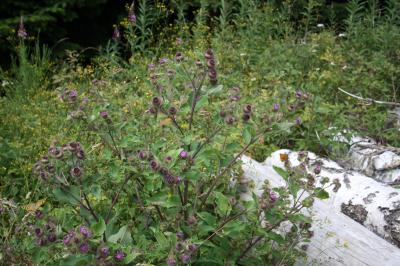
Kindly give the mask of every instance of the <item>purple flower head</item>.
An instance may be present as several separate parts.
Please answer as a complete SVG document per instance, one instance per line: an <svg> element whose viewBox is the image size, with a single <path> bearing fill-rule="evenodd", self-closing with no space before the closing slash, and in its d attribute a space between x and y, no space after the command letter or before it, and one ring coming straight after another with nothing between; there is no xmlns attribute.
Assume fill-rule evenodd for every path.
<svg viewBox="0 0 400 266"><path fill-rule="evenodd" d="M68 144L68 147L70 151L74 152L80 149L81 149L81 144L78 142L72 142Z"/></svg>
<svg viewBox="0 0 400 266"><path fill-rule="evenodd" d="M150 163L150 167L155 171L157 171L159 169L159 165L157 161L155 160L151 160Z"/></svg>
<svg viewBox="0 0 400 266"><path fill-rule="evenodd" d="M184 233L180 231L181 232L177 232L176 235L178 239L183 240L185 239L185 234Z"/></svg>
<svg viewBox="0 0 400 266"><path fill-rule="evenodd" d="M56 159L61 159L63 156L63 149L60 149L56 148L54 152L54 154L53 154Z"/></svg>
<svg viewBox="0 0 400 266"><path fill-rule="evenodd" d="M157 107L161 106L163 102L161 98L159 97L154 97L152 100L152 104Z"/></svg>
<svg viewBox="0 0 400 266"><path fill-rule="evenodd" d="M295 94L296 98L301 98L303 94L302 93L302 92L298 90L298 92L297 90Z"/></svg>
<svg viewBox="0 0 400 266"><path fill-rule="evenodd" d="M216 64L214 59L210 59L208 60L207 61L207 67L211 69L214 69Z"/></svg>
<svg viewBox="0 0 400 266"><path fill-rule="evenodd" d="M317 175L321 173L321 165L318 164L314 169L314 173L317 174Z"/></svg>
<svg viewBox="0 0 400 266"><path fill-rule="evenodd" d="M144 160L146 160L148 157L148 153L145 151L139 151L138 155L139 159Z"/></svg>
<svg viewBox="0 0 400 266"><path fill-rule="evenodd" d="M76 177L80 177L82 175L82 171L80 167L75 167L71 169L70 172L71 176Z"/></svg>
<svg viewBox="0 0 400 266"><path fill-rule="evenodd" d="M214 54L212 49L208 49L205 53L204 55L207 60L212 59L214 58Z"/></svg>
<svg viewBox="0 0 400 266"><path fill-rule="evenodd" d="M121 35L118 27L115 27L113 32L112 39L115 41L119 41L121 37Z"/></svg>
<svg viewBox="0 0 400 266"><path fill-rule="evenodd" d="M277 103L276 102L273 106L273 110L276 112L279 111L280 107L281 106Z"/></svg>
<svg viewBox="0 0 400 266"><path fill-rule="evenodd" d="M172 174L168 173L165 175L164 176L165 182L169 185L174 185L175 183L175 178Z"/></svg>
<svg viewBox="0 0 400 266"><path fill-rule="evenodd" d="M188 251L192 253L196 251L198 247L196 246L198 245L193 244L189 244L188 247Z"/></svg>
<svg viewBox="0 0 400 266"><path fill-rule="evenodd" d="M109 115L107 111L102 111L101 110L100 115L103 119L108 119L109 117Z"/></svg>
<svg viewBox="0 0 400 266"><path fill-rule="evenodd" d="M131 9L129 12L128 17L128 21L133 25L135 25L137 20L136 16L133 10Z"/></svg>
<svg viewBox="0 0 400 266"><path fill-rule="evenodd" d="M89 244L88 243L84 243L79 246L79 251L84 254L88 253L90 248Z"/></svg>
<svg viewBox="0 0 400 266"><path fill-rule="evenodd" d="M23 21L23 17L21 16L20 20L19 27L17 34L18 37L22 39L26 39L28 35L25 29Z"/></svg>
<svg viewBox="0 0 400 266"><path fill-rule="evenodd" d="M57 239L56 235L54 233L50 233L47 238L49 242L55 242Z"/></svg>
<svg viewBox="0 0 400 266"><path fill-rule="evenodd" d="M298 154L299 157L303 157L307 154L303 151L299 151Z"/></svg>
<svg viewBox="0 0 400 266"><path fill-rule="evenodd" d="M49 162L48 156L43 156L41 160L41 163L46 164Z"/></svg>
<svg viewBox="0 0 400 266"><path fill-rule="evenodd" d="M249 104L247 104L243 107L243 111L246 113L251 113L252 111L252 106Z"/></svg>
<svg viewBox="0 0 400 266"><path fill-rule="evenodd" d="M78 94L76 90L70 90L68 93L69 98L71 101L75 101L77 98Z"/></svg>
<svg viewBox="0 0 400 266"><path fill-rule="evenodd" d="M78 150L76 153L76 157L81 160L85 159L85 154L83 150Z"/></svg>
<svg viewBox="0 0 400 266"><path fill-rule="evenodd" d="M225 118L225 122L229 125L233 125L233 124L235 121L234 117L230 116L228 116Z"/></svg>
<svg viewBox="0 0 400 266"><path fill-rule="evenodd" d="M188 152L184 150L182 151L181 151L179 155L181 159L187 159L188 157Z"/></svg>
<svg viewBox="0 0 400 266"><path fill-rule="evenodd" d="M155 65L153 64L148 64L148 70L150 71L154 71L155 69Z"/></svg>
<svg viewBox="0 0 400 266"><path fill-rule="evenodd" d="M300 126L302 123L302 121L300 117L297 117L295 121L296 125Z"/></svg>
<svg viewBox="0 0 400 266"><path fill-rule="evenodd" d="M187 254L183 254L181 257L181 259L182 263L187 264L188 264L190 260L190 256Z"/></svg>
<svg viewBox="0 0 400 266"><path fill-rule="evenodd" d="M198 67L202 67L203 65L201 61L197 59L195 62L195 65Z"/></svg>
<svg viewBox="0 0 400 266"><path fill-rule="evenodd" d="M35 234L37 237L41 237L44 233L42 229L40 228L36 228L35 230Z"/></svg>
<svg viewBox="0 0 400 266"><path fill-rule="evenodd" d="M63 243L66 245L69 245L73 237L69 234L65 235L63 239Z"/></svg>
<svg viewBox="0 0 400 266"><path fill-rule="evenodd" d="M154 115L157 114L157 109L154 107L150 107L148 110L149 113Z"/></svg>
<svg viewBox="0 0 400 266"><path fill-rule="evenodd" d="M245 122L249 121L251 117L250 113L244 113L242 116L243 121Z"/></svg>
<svg viewBox="0 0 400 266"><path fill-rule="evenodd" d="M295 110L295 106L292 102L291 105L290 103L288 107L289 111L294 111Z"/></svg>
<svg viewBox="0 0 400 266"><path fill-rule="evenodd" d="M159 64L162 65L166 64L168 61L168 59L166 58L162 58L159 60Z"/></svg>
<svg viewBox="0 0 400 266"><path fill-rule="evenodd" d="M166 71L168 77L174 77L176 75L176 71L173 69L167 69L167 73Z"/></svg>
<svg viewBox="0 0 400 266"><path fill-rule="evenodd" d="M115 260L120 261L121 261L125 258L126 254L121 250L117 250L114 256Z"/></svg>
<svg viewBox="0 0 400 266"><path fill-rule="evenodd" d="M168 110L169 114L173 116L174 115L177 113L177 108L172 106L172 108L171 106Z"/></svg>
<svg viewBox="0 0 400 266"><path fill-rule="evenodd" d="M166 162L168 162L172 161L172 157L171 156L167 156L165 159Z"/></svg>
<svg viewBox="0 0 400 266"><path fill-rule="evenodd" d="M278 200L278 196L275 192L271 191L269 194L269 199L271 203L273 203L277 201Z"/></svg>
<svg viewBox="0 0 400 266"><path fill-rule="evenodd" d="M174 180L174 183L178 185L182 182L182 178L180 176L176 176Z"/></svg>
<svg viewBox="0 0 400 266"><path fill-rule="evenodd" d="M175 266L177 265L177 261L172 257L168 257L166 260L166 264L169 266Z"/></svg>
<svg viewBox="0 0 400 266"><path fill-rule="evenodd" d="M85 226L80 226L80 230L79 228L81 234L86 238L91 237L91 233L87 227Z"/></svg>
<svg viewBox="0 0 400 266"><path fill-rule="evenodd" d="M175 60L178 62L180 62L184 60L184 56L181 52L177 52L175 56Z"/></svg>
<svg viewBox="0 0 400 266"><path fill-rule="evenodd" d="M42 211L38 210L36 210L35 215L37 219L43 219L44 215Z"/></svg>
<svg viewBox="0 0 400 266"><path fill-rule="evenodd" d="M109 248L107 247L102 247L100 250L100 256L103 258L105 258L109 256Z"/></svg>

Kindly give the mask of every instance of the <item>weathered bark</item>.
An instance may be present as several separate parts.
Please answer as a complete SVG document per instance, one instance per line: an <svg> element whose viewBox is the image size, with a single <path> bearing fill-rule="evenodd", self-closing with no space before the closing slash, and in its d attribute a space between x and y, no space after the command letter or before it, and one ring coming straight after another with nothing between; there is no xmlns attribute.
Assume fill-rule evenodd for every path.
<svg viewBox="0 0 400 266"><path fill-rule="evenodd" d="M331 180L338 179L342 186L337 193L330 190L330 199L323 201L316 199L313 206L313 226L315 234L312 239L307 253L309 261L323 259L323 264L334 265L399 265L400 257L400 249L399 249L383 239L385 239L400 246L400 195L399 191L389 186L380 183L359 173L347 171L334 162L318 158L313 153L307 153L311 161L307 167L310 173L316 163L322 164L322 172L316 179L320 177L327 177ZM281 150L273 153L264 163L258 163L247 157L242 158L245 177L253 181L255 186L249 186L252 190L242 194L242 199L249 199L253 190L257 195L261 195L263 182L267 179L272 186L284 186L285 182L274 170L272 166L285 167L279 158L279 153L288 153L292 166L298 166L297 153L286 150Z"/></svg>

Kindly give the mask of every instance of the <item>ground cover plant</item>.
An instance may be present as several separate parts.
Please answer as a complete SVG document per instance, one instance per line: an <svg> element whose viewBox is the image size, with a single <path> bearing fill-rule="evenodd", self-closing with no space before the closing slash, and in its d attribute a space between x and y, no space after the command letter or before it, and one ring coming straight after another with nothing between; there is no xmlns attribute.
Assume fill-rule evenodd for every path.
<svg viewBox="0 0 400 266"><path fill-rule="evenodd" d="M2 72L1 144L1 261L7 265L111 265L118 264L141 265L272 265L293 264L312 234L309 230L309 218L300 213L301 209L309 207L314 197L327 198L323 188L332 184L314 184L312 176L305 176L301 170L278 171L289 181L288 187L271 190L267 184L262 198L247 202L239 200L240 191L251 185L241 182L240 155L248 154L262 161L271 151L281 148L311 150L320 154L341 157L346 153L346 145L332 142L332 135L345 129L371 136L394 146L399 145L398 128L388 120L391 107L365 103L346 96L338 88L369 98L393 102L398 101L399 49L398 5L393 1L383 8L359 1L352 1L347 18L340 27L319 24L318 5L310 5L305 9L303 25L294 25L289 2L280 7L255 1L241 1L240 9L236 10L226 0L220 3L217 18L210 16L215 9L203 1L193 23L186 23L184 7L177 23L166 29L158 46L152 46L154 37L148 29L152 10L162 8L142 0L140 6L127 6L127 16L115 30L113 37L90 65L82 65L79 52L70 51L60 64L51 63L48 49L37 46L32 50L20 27L17 49L19 53L11 70ZM276 230L284 221L293 223L291 232L285 234ZM304 188L312 195L304 201L299 201L298 190Z"/></svg>

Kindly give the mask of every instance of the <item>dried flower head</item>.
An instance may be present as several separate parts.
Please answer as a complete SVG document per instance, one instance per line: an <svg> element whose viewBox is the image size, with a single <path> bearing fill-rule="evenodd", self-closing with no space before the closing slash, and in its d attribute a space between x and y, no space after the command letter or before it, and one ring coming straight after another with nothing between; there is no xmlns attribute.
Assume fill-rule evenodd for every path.
<svg viewBox="0 0 400 266"><path fill-rule="evenodd" d="M82 171L80 167L73 167L70 171L71 176L76 177L80 177L82 175Z"/></svg>
<svg viewBox="0 0 400 266"><path fill-rule="evenodd" d="M23 21L23 17L21 16L20 20L19 27L17 34L18 37L22 39L26 39L28 35L25 29Z"/></svg>
<svg viewBox="0 0 400 266"><path fill-rule="evenodd" d="M168 113L173 116L174 115L177 113L177 108L172 106L172 108L171 106L168 110Z"/></svg>

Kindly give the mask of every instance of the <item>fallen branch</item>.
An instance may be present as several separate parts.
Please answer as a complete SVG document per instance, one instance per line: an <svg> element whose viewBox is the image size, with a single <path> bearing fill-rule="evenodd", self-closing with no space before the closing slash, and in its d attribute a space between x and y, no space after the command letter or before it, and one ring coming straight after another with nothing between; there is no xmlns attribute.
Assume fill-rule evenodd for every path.
<svg viewBox="0 0 400 266"><path fill-rule="evenodd" d="M360 96L355 95L344 90L339 87L338 86L338 90L352 97L365 102L369 104L375 103L377 104L381 104L395 106L400 106L400 103L394 102L388 102L384 101L376 100L369 98L364 98Z"/></svg>

